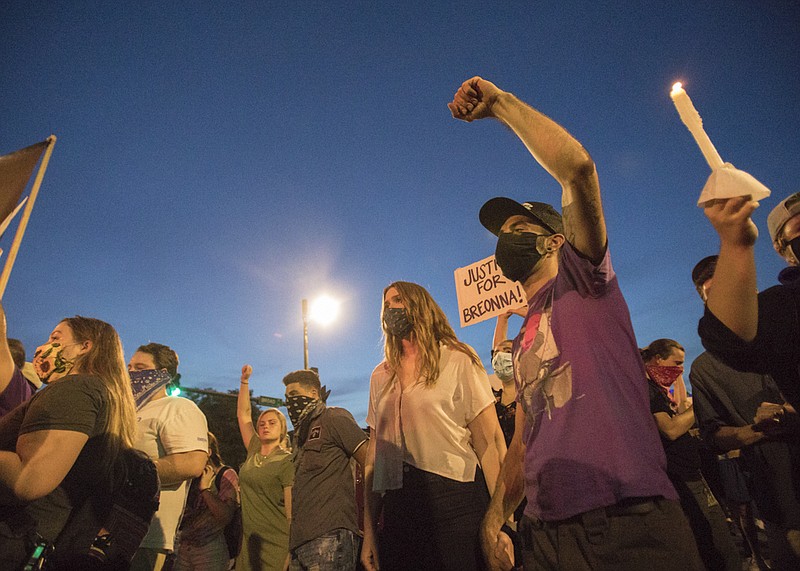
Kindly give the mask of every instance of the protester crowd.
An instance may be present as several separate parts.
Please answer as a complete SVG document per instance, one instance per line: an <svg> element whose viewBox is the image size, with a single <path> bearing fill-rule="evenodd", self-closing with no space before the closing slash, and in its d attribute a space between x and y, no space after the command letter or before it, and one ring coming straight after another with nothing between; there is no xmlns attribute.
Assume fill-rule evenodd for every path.
<svg viewBox="0 0 800 571"><path fill-rule="evenodd" d="M179 378L177 353L167 345L147 342L126 361L116 330L100 320L78 316L60 321L32 357L33 375L20 342L7 338L4 312L0 317L0 569L295 570L670 569L742 570L743 562L725 517L738 524L752 569L800 569L800 302L800 192L781 202L768 217L770 239L789 266L780 275L781 284L757 295L754 250L757 231L750 217L755 205L748 196L706 202L705 212L720 236L720 254L701 259L690 276L705 306L699 332L708 350L691 363L689 395L683 378L685 351L677 340L659 339L640 350L611 260L597 170L587 150L559 124L489 81L476 77L462 83L449 107L453 117L467 122L492 117L511 129L562 189L561 212L547 203L493 197L476 213L482 225L497 238L495 258L505 277L523 285L527 301L519 334L508 335L509 314L500 315L490 349L495 389L475 349L459 341L440 306L422 286L400 280L383 290L380 316L385 354L369 379L368 433L342 408L326 406L328 393L315 370L293 371L284 376L286 410L295 430L290 441L284 412L270 407L253 420L249 388L252 367L242 367L237 404L238 427L248 457L241 466L227 466L202 411L190 400L168 394ZM364 473L363 524L358 517L355 471ZM762 554L755 520L765 524L769 553Z"/></svg>

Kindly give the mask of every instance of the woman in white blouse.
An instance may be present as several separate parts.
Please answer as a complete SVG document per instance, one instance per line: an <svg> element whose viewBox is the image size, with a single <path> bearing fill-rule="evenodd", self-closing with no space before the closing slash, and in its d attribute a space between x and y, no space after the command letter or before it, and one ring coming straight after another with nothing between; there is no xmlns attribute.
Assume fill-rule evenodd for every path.
<svg viewBox="0 0 800 571"><path fill-rule="evenodd" d="M479 537L480 523L493 490L506 449L495 411L493 394L485 371L474 350L458 340L444 313L424 288L409 282L396 282L384 289L382 319L385 336L385 359L373 372L370 383L370 398L367 422L370 428L370 446L365 473L366 498L365 529L362 562L368 570L427 569L466 571L483 568ZM377 525L382 511L383 529L378 538Z"/></svg>

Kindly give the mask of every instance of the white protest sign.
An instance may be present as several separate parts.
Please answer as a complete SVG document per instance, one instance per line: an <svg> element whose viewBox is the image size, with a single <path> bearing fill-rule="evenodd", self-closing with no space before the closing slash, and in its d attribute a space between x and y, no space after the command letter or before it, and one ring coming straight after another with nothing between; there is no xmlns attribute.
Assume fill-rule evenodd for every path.
<svg viewBox="0 0 800 571"><path fill-rule="evenodd" d="M526 299L522 286L517 282L513 282L504 277L495 260L494 256L490 256L482 260L465 267L456 269L454 273L461 328L465 327L488 319L525 305Z"/></svg>

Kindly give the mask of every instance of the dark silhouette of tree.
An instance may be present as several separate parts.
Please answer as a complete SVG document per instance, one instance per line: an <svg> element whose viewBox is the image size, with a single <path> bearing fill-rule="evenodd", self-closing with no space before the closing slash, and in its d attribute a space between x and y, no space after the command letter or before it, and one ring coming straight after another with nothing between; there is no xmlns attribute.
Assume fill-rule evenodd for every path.
<svg viewBox="0 0 800 571"><path fill-rule="evenodd" d="M226 464L238 469L246 458L246 450L242 442L237 421L237 390L231 390L226 394L215 394L199 393L184 389L184 394L196 403L206 416L209 430L216 436L219 443L221 456ZM259 415L263 409L256 404L252 402L252 411L254 426ZM216 392L212 389L202 389L209 392Z"/></svg>

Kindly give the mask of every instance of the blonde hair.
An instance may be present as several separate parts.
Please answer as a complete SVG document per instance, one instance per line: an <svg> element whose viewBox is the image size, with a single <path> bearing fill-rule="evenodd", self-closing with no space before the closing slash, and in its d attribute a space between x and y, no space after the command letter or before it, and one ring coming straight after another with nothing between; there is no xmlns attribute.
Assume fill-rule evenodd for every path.
<svg viewBox="0 0 800 571"><path fill-rule="evenodd" d="M418 375L424 378L426 386L433 386L439 377L440 343L468 355L475 366L483 370L483 366L478 356L472 348L458 340L444 313L425 288L411 282L397 281L383 289L381 320L385 340L384 347L385 360L394 375L399 368L403 352L402 339L394 336L386 330L383 320L384 307L383 300L390 288L396 289L407 312L412 325L411 337L418 347L420 358Z"/></svg>
<svg viewBox="0 0 800 571"><path fill-rule="evenodd" d="M80 342L90 341L93 345L88 352L78 356L75 360L73 372L96 377L103 381L109 397L105 407L100 414L105 427L106 452L103 456L101 470L110 472L121 448L133 448L136 434L136 419L135 406L130 383L130 377L126 367L122 344L116 330L109 324L97 319L80 316L62 319L71 330L75 341Z"/></svg>
<svg viewBox="0 0 800 571"><path fill-rule="evenodd" d="M279 441L279 447L285 450L289 449L288 429L286 417L284 415L278 408L266 408L259 416L256 422L256 429L262 417L267 414L270 413L274 414L278 419L281 429L281 435Z"/></svg>

